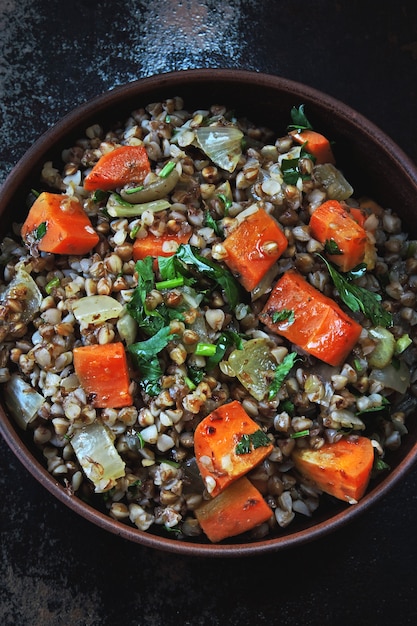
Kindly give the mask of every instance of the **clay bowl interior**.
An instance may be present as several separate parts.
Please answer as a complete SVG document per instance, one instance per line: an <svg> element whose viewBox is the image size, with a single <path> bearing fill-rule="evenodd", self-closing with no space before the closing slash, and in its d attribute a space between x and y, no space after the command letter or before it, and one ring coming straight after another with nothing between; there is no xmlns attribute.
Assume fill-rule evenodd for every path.
<svg viewBox="0 0 417 626"><path fill-rule="evenodd" d="M118 120L123 121L133 109L174 96L182 96L187 109L204 108L215 102L224 104L254 122L272 128L278 135L284 133L292 106L304 103L313 126L334 140L334 149L338 165L354 188L356 197L365 193L386 207L390 207L402 217L404 229L417 238L417 168L397 145L372 123L342 103L307 86L274 76L240 70L212 70L188 70L151 77L133 82L102 95L74 110L48 131L29 149L7 178L0 195L0 237L5 236L12 222L24 219L27 192L38 183L43 162L50 159L59 169L61 151L82 135L90 124L98 122L108 129ZM280 550L311 541L341 527L366 510L396 484L412 466L417 456L417 417L413 416L407 423L409 431L399 450L389 455L390 472L371 484L367 494L357 505L351 506L324 499L312 519L297 519L286 529L282 529L272 538L252 543L242 543L239 538L216 545L206 543L202 540L180 541L149 532L144 532L116 521L68 493L46 470L38 452L27 434L18 429L2 405L0 409L0 429L7 443L29 472L60 501L86 519L100 527L133 542L157 549L194 556L245 556Z"/></svg>

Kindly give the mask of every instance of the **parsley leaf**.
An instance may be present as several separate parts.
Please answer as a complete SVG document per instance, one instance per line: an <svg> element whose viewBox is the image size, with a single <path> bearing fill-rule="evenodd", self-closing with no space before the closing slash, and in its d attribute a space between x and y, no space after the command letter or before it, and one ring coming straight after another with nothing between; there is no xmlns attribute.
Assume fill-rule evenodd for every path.
<svg viewBox="0 0 417 626"><path fill-rule="evenodd" d="M288 326L294 323L295 317L294 311L289 309L281 309L283 310L273 312L272 315L272 322L274 323L287 322Z"/></svg>
<svg viewBox="0 0 417 626"><path fill-rule="evenodd" d="M280 389L285 378L287 376L294 365L299 355L295 352L291 352L286 355L281 363L277 367L274 372L274 377L270 385L268 392L268 400L272 400L277 394Z"/></svg>
<svg viewBox="0 0 417 626"><path fill-rule="evenodd" d="M266 434L260 429L250 434L243 434L239 440L235 448L235 453L238 455L251 453L252 449L263 447L270 445L270 440Z"/></svg>
<svg viewBox="0 0 417 626"><path fill-rule="evenodd" d="M228 348L234 345L237 349L242 349L242 340L241 335L233 331L229 330L224 330L220 335L217 341L215 354L206 359L206 368L208 372L215 367L223 358Z"/></svg>
<svg viewBox="0 0 417 626"><path fill-rule="evenodd" d="M289 130L305 130L307 129L312 130L313 128L306 116L305 111L305 105L301 104L298 108L293 106L290 113L291 117L293 123L286 128Z"/></svg>
<svg viewBox="0 0 417 626"><path fill-rule="evenodd" d="M176 252L175 257L181 260L186 266L190 266L197 270L200 274L213 281L224 290L226 297L231 308L235 308L239 301L240 293L240 285L230 272L214 262L201 256L194 247L189 244L181 244Z"/></svg>
<svg viewBox="0 0 417 626"><path fill-rule="evenodd" d="M155 335L144 341L132 344L127 348L133 357L141 375L140 385L148 395L155 396L160 392L160 387L159 380L163 374L161 366L157 355L165 348L170 341L177 337L170 332L170 327L168 326L160 329Z"/></svg>
<svg viewBox="0 0 417 626"><path fill-rule="evenodd" d="M390 327L393 323L392 315L389 311L385 310L381 303L382 299L380 295L355 284L350 281L358 275L355 271L348 272L343 275L334 268L322 255L318 254L325 264L342 301L354 312L361 312L370 319L374 326ZM359 270L363 273L363 267Z"/></svg>
<svg viewBox="0 0 417 626"><path fill-rule="evenodd" d="M296 185L299 177L303 180L307 180L311 179L311 174L306 174L301 172L299 166L299 160L302 158L308 158L314 162L316 161L315 157L304 149L304 144L301 148L299 158L282 159L281 164L281 170L285 184Z"/></svg>
<svg viewBox="0 0 417 626"><path fill-rule="evenodd" d="M334 239L328 239L325 241L324 248L325 252L331 255L339 255L343 254L339 247L337 243Z"/></svg>
<svg viewBox="0 0 417 626"><path fill-rule="evenodd" d="M36 241L42 239L45 235L47 231L47 226L46 222L41 222L36 229L35 234Z"/></svg>

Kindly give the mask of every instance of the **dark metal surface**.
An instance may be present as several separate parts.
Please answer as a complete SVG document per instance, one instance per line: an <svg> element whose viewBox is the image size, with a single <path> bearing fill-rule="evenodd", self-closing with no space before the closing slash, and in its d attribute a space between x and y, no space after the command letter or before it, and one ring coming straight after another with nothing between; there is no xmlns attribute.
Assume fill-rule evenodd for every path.
<svg viewBox="0 0 417 626"><path fill-rule="evenodd" d="M52 498L28 473L1 440L0 445L0 519L2 556L0 566L0 623L7 625L80 625L261 624L414 624L417 618L417 468L383 500L358 519L328 537L286 552L253 558L204 560L159 552L130 543L93 526ZM280 75L318 88L356 108L390 135L413 160L417 162L417 4L412 0L394 5L390 2L298 2L280 1L186 2L89 1L0 0L0 182L36 138L76 105L97 94L134 79L172 70L199 67L226 67L250 69Z"/></svg>

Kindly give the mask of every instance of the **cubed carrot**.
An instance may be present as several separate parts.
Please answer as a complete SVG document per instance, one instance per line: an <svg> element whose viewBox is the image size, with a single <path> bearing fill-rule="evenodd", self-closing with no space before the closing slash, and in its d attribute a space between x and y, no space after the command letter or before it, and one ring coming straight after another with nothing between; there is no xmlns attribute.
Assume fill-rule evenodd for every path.
<svg viewBox="0 0 417 626"><path fill-rule="evenodd" d="M164 234L160 236L150 233L144 238L136 238L133 244L133 257L135 261L143 259L148 256L156 257L160 256L165 257L172 256L181 244L186 244L189 240L191 236L191 229L187 230L183 230L177 233L168 234Z"/></svg>
<svg viewBox="0 0 417 626"><path fill-rule="evenodd" d="M335 301L323 294L309 283L297 271L289 270L278 280L265 305L260 317L261 321L271 330L286 338L291 342L299 346L308 353L331 365L338 365L344 361L353 348L363 328L345 313ZM281 312L289 312L288 316L281 320L277 320Z"/></svg>
<svg viewBox="0 0 417 626"><path fill-rule="evenodd" d="M144 144L132 145L120 146L103 155L94 166L84 180L84 188L88 191L93 191L97 190L110 191L129 183L141 184L150 171L150 162Z"/></svg>
<svg viewBox="0 0 417 626"><path fill-rule="evenodd" d="M250 530L271 518L273 512L254 485L245 477L241 477L218 495L199 506L195 512L198 522L210 541L214 543Z"/></svg>
<svg viewBox="0 0 417 626"><path fill-rule="evenodd" d="M133 399L129 390L130 379L125 349L121 342L105 344L98 344L74 347L73 354L74 369L82 387L87 394L89 402L96 408L118 408L133 405Z"/></svg>
<svg viewBox="0 0 417 626"><path fill-rule="evenodd" d="M366 437L361 436L351 439L343 438L334 443L325 443L320 449L296 448L291 455L296 467L304 477L311 479L321 490L337 498L353 504L362 498L367 488L370 478L374 460L374 451L371 441Z"/></svg>
<svg viewBox="0 0 417 626"><path fill-rule="evenodd" d="M216 496L230 484L255 467L271 453L273 446L266 435L255 422L251 419L238 401L233 401L217 408L199 423L194 433L194 444L196 461L207 489L211 496Z"/></svg>
<svg viewBox="0 0 417 626"><path fill-rule="evenodd" d="M289 133L298 144L304 145L305 150L314 156L317 164L323 164L328 163L335 164L335 159L329 140L321 134L311 129L306 129L300 131L294 130Z"/></svg>
<svg viewBox="0 0 417 626"><path fill-rule="evenodd" d="M327 255L329 259L339 267L341 271L345 272L349 271L364 261L367 242L367 234L363 227L359 224L349 212L343 208L339 202L335 200L328 200L314 210L310 219L310 230L312 237L328 247ZM337 252L332 254L331 246L335 246Z"/></svg>
<svg viewBox="0 0 417 626"><path fill-rule="evenodd" d="M58 254L79 255L85 254L93 249L99 241L99 237L77 198L63 194L57 194L43 191L36 199L30 209L27 217L22 226L21 233L22 238L29 245L36 244L39 250L46 252Z"/></svg>
<svg viewBox="0 0 417 626"><path fill-rule="evenodd" d="M247 291L252 291L260 282L264 276L285 251L288 245L287 239L275 219L266 212L263 208L259 207L256 211L248 215L231 234L226 237L223 243L226 252L225 263Z"/></svg>

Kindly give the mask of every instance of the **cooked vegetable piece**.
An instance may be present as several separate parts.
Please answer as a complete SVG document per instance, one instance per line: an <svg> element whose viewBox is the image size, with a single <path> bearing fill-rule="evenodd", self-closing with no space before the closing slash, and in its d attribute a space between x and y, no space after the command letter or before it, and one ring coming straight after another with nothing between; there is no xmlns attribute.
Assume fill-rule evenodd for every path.
<svg viewBox="0 0 417 626"><path fill-rule="evenodd" d="M367 241L367 233L340 203L336 200L328 200L315 209L310 220L310 231L312 236L321 243L326 245L328 250L327 257L344 272L349 271L364 261ZM332 243L334 248L337 252L333 254Z"/></svg>
<svg viewBox="0 0 417 626"><path fill-rule="evenodd" d="M40 394L27 382L17 373L11 375L4 387L4 397L6 404L17 424L25 431L29 423L36 419L39 410L45 402L44 396Z"/></svg>
<svg viewBox="0 0 417 626"><path fill-rule="evenodd" d="M160 256L165 257L171 256L176 253L179 246L188 242L191 236L191 229L189 230L184 230L174 234L166 234L159 236L157 236L149 232L147 236L143 238L136 238L133 244L133 257L135 261L141 260L148 256L156 257Z"/></svg>
<svg viewBox="0 0 417 626"><path fill-rule="evenodd" d="M288 133L292 136L293 140L299 144L304 145L304 149L315 157L316 163L321 164L328 163L335 164L335 160L329 140L323 135L311 129L306 129L304 130L295 130Z"/></svg>
<svg viewBox="0 0 417 626"><path fill-rule="evenodd" d="M195 431L194 437L195 455L198 466L208 492L213 498L233 482L252 469L267 457L271 452L273 448L268 437L249 416L238 401L233 401L217 408L199 423Z"/></svg>
<svg viewBox="0 0 417 626"><path fill-rule="evenodd" d="M343 175L341 171L336 168L332 163L316 164L313 170L313 176L314 180L325 188L328 198L338 200L338 201L345 200L352 196L353 192L353 188Z"/></svg>
<svg viewBox="0 0 417 626"><path fill-rule="evenodd" d="M368 332L370 337L376 342L374 350L370 354L368 358L368 364L372 367L380 369L386 367L391 362L394 355L395 347L395 337L390 331L383 327L375 327L368 330Z"/></svg>
<svg viewBox="0 0 417 626"><path fill-rule="evenodd" d="M243 133L237 128L233 126L203 126L196 129L196 142L203 151L216 165L229 172L233 172L235 169L242 153L242 145Z"/></svg>
<svg viewBox="0 0 417 626"><path fill-rule="evenodd" d="M95 487L95 491L99 493L107 491L115 485L115 481L125 475L125 463L121 458L114 445L114 436L110 430L105 425L98 421L95 422L74 431L70 441L79 462L85 474L93 483Z"/></svg>
<svg viewBox="0 0 417 626"><path fill-rule="evenodd" d="M355 503L363 496L368 485L374 460L374 451L371 441L366 437L356 437L351 439L343 438L334 443L326 443L318 450L303 448L295 448L292 457L296 467L304 477L313 480L321 490L337 498L350 503Z"/></svg>
<svg viewBox="0 0 417 626"><path fill-rule="evenodd" d="M297 345L310 354L331 365L339 365L348 355L357 341L362 329L360 325L352 319L339 307L335 301L321 293L309 283L296 271L289 270L277 282L261 314L261 320L268 328ZM293 320L274 321L276 314L284 310L294 312Z"/></svg>
<svg viewBox="0 0 417 626"><path fill-rule="evenodd" d="M180 176L178 171L175 167L175 163L171 161L167 165L172 164L173 167L166 176L164 173L164 167L157 179L148 185L142 187L130 189L121 189L121 197L130 203L139 204L154 202L163 198L173 190L178 181Z"/></svg>
<svg viewBox="0 0 417 626"><path fill-rule="evenodd" d="M254 398L260 401L264 399L269 389L271 382L274 377L274 371L277 366L277 361L273 356L271 350L271 342L265 338L259 337L244 342L241 348L232 351L226 363L226 368L231 376L236 376L242 384Z"/></svg>
<svg viewBox="0 0 417 626"><path fill-rule="evenodd" d="M97 408L116 408L133 405L133 399L129 391L130 380L127 361L124 347L121 341L102 345L98 344L75 347L73 351L74 368L81 385L86 392L93 406Z"/></svg>
<svg viewBox="0 0 417 626"><path fill-rule="evenodd" d="M99 240L99 236L94 230L88 217L77 199L64 194L56 194L48 192L42 192L35 200L21 229L21 236L28 246L36 245L39 250L57 254L79 255L88 253L96 246Z"/></svg>
<svg viewBox="0 0 417 626"><path fill-rule="evenodd" d="M103 155L94 166L84 180L84 188L88 191L100 190L107 191L121 187L130 182L141 184L150 170L150 162L145 147L141 144L133 146L121 146Z"/></svg>
<svg viewBox="0 0 417 626"><path fill-rule="evenodd" d="M119 318L123 311L123 307L117 299L107 295L90 295L75 300L72 305L72 312L79 323L83 326L87 326L90 324L97 325L106 321L106 320Z"/></svg>
<svg viewBox="0 0 417 626"><path fill-rule="evenodd" d="M245 477L241 477L216 497L205 502L196 509L195 513L201 527L209 540L215 543L229 537L235 536L252 529L260 524L269 520L272 515L272 511L254 485Z"/></svg>
<svg viewBox="0 0 417 626"><path fill-rule="evenodd" d="M31 276L23 267L19 267L15 275L7 287L0 285L0 303L6 303L9 299L18 301L21 305L23 310L21 311L20 321L26 324L33 320L36 314L39 312L43 297L36 283ZM1 319L2 327L14 327L14 319L9 322L6 314Z"/></svg>
<svg viewBox="0 0 417 626"><path fill-rule="evenodd" d="M227 255L224 259L225 263L242 284L247 291L252 291L258 284L266 273L280 257L287 247L288 241L277 223L263 208L259 207L255 212L249 214L223 242Z"/></svg>

